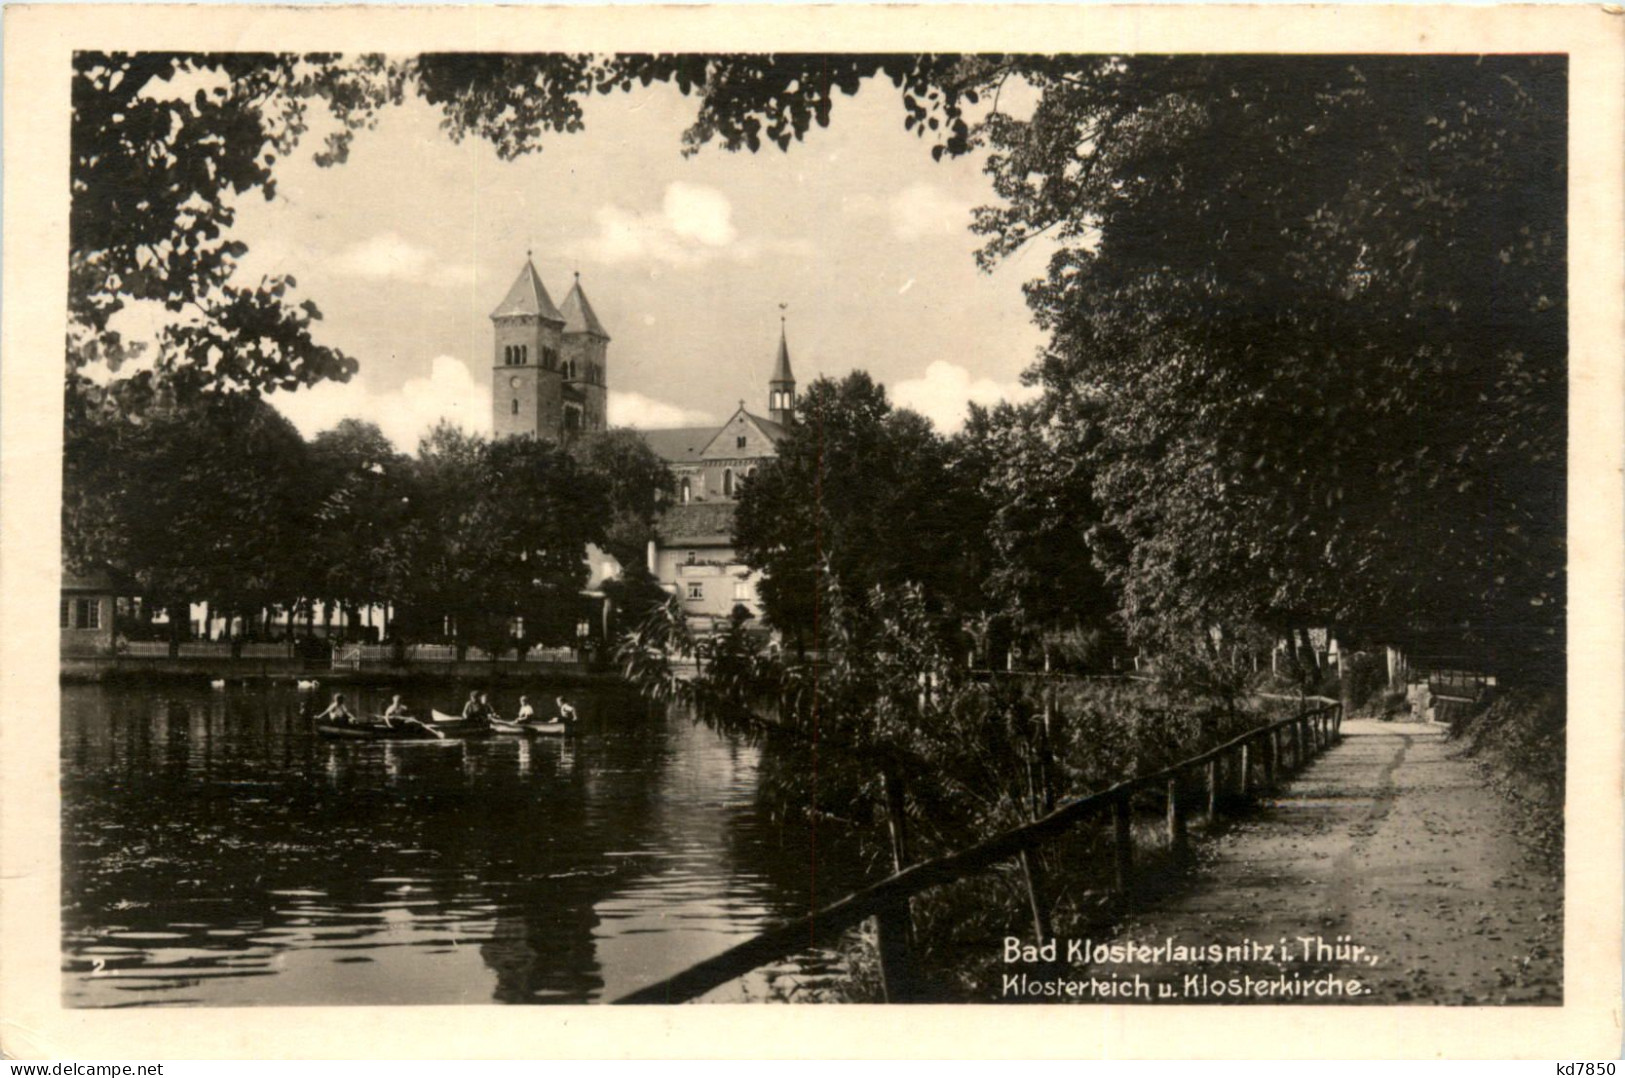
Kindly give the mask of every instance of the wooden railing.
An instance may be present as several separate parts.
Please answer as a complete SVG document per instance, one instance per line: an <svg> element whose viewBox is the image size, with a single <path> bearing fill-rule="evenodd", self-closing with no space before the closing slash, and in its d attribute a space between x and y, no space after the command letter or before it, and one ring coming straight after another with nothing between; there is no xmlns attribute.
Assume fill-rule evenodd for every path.
<svg viewBox="0 0 1625 1078"><path fill-rule="evenodd" d="M1132 878L1134 855L1131 802L1135 796L1152 790L1166 798L1167 846L1181 851L1187 842L1187 824L1194 810L1201 810L1211 822L1226 802L1226 783L1243 798L1275 789L1283 778L1341 739L1342 707L1336 702L1312 697L1320 706L1260 727L1198 755L1062 805L1041 818L964 849L911 866L806 916L772 929L666 979L633 992L615 1001L624 1004L687 1002L752 971L828 939L870 917L896 917L912 896L1027 856L1074 827L1110 813L1113 820L1114 887L1126 897ZM910 971L882 971L886 982L912 982ZM1193 798L1191 777L1200 775L1201 796ZM882 965L908 958L882 953Z"/></svg>

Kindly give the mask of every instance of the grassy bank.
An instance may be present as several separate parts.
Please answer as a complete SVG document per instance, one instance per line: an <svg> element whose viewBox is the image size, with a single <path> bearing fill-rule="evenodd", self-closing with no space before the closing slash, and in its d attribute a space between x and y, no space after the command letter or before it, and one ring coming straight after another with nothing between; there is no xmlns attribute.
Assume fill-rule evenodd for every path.
<svg viewBox="0 0 1625 1078"><path fill-rule="evenodd" d="M1464 745L1465 754L1480 762L1492 786L1517 807L1520 815L1520 833L1536 851L1560 867L1562 858L1566 767L1566 694L1561 690L1511 690L1504 692L1493 703L1457 724L1450 735Z"/></svg>
<svg viewBox="0 0 1625 1078"><path fill-rule="evenodd" d="M1054 783L1062 802L1186 759L1300 709L1294 701L1259 701L1247 707L1194 707L1145 682L1068 682L1049 690ZM1031 943L1035 932L1026 874L1019 861L916 896L911 903L915 957L927 1000L994 1002L998 997L1003 939L1011 935ZM1032 865L1053 937L1081 938L1107 931L1117 918L1125 896L1116 888L1113 824L1109 815L1076 828L1043 849ZM1152 791L1131 805L1136 864L1129 901L1181 885L1188 865L1167 847L1165 798ZM849 934L840 948L847 978L819 986L814 999L871 1003L882 998L874 942L866 928ZM1005 805L997 820L986 820L988 836L1042 814L1042 804ZM1191 821L1192 838L1201 836L1202 821Z"/></svg>

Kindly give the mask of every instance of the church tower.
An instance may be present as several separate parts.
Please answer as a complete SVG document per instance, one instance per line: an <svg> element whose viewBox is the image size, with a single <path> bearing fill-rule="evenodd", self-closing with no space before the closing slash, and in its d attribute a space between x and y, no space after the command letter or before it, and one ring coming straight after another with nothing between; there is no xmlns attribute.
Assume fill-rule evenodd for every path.
<svg viewBox="0 0 1625 1078"><path fill-rule="evenodd" d="M501 304L492 313L494 348L493 358L492 429L495 438L526 434L557 441L563 434L565 388L562 367L564 317L553 303L527 252L527 261Z"/></svg>
<svg viewBox="0 0 1625 1078"><path fill-rule="evenodd" d="M611 338L596 315L583 290L578 273L561 309L563 320L563 378L565 390L565 430L603 431L607 428L607 346Z"/></svg>
<svg viewBox="0 0 1625 1078"><path fill-rule="evenodd" d="M796 384L791 368L783 316L781 314L781 334L775 366L769 382L769 418L778 424L789 425L795 421L796 396Z"/></svg>

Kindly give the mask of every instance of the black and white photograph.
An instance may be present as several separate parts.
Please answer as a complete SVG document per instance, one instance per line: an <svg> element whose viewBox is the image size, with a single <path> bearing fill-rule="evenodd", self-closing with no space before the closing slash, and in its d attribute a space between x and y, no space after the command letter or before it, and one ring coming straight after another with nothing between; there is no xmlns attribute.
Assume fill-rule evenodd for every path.
<svg viewBox="0 0 1625 1078"><path fill-rule="evenodd" d="M1076 1006L1559 1010L1573 1001L1571 735L1572 426L1573 62L1560 50L1400 49L831 49L810 33L767 49L522 48L264 47L70 49L66 161L66 251L28 270L66 283L60 442L59 643L50 752L58 780L58 983L33 986L65 1011L699 1004ZM1583 720L1617 752L1617 714Z"/></svg>

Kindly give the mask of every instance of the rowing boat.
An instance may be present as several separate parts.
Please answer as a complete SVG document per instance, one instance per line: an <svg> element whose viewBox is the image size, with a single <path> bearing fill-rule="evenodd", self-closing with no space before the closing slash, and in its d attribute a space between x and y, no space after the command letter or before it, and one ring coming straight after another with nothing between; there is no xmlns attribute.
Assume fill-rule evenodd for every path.
<svg viewBox="0 0 1625 1078"><path fill-rule="evenodd" d="M565 736L569 731L568 725L561 722L510 722L499 720L492 720L490 724L492 730L499 734L506 734L536 736Z"/></svg>
<svg viewBox="0 0 1625 1078"><path fill-rule="evenodd" d="M415 723L392 726L379 723L347 724L318 723L314 724L317 735L332 740L439 740L444 736L426 725Z"/></svg>

